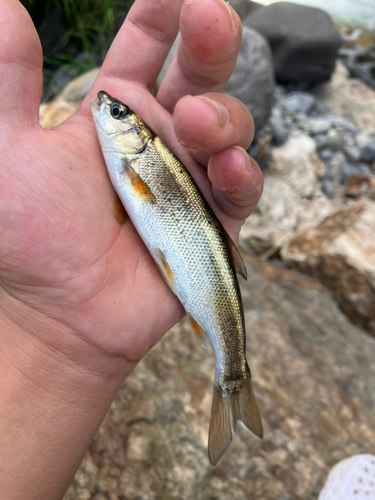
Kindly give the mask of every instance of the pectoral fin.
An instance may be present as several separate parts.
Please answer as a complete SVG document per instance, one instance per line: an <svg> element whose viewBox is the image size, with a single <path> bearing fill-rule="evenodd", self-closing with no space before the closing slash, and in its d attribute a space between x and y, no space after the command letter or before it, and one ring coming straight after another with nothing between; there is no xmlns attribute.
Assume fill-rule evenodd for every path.
<svg viewBox="0 0 375 500"><path fill-rule="evenodd" d="M247 279L247 272L245 264L241 255L238 249L229 235L225 230L225 232L226 240L228 245L231 261L234 268L236 272L242 276L246 281Z"/></svg>
<svg viewBox="0 0 375 500"><path fill-rule="evenodd" d="M151 203L155 203L155 199L149 187L139 175L131 166L127 161L123 159L122 163L124 175L126 175L130 181L132 186L134 190L143 200Z"/></svg>
<svg viewBox="0 0 375 500"><path fill-rule="evenodd" d="M201 326L198 323L191 315L187 313L187 317L190 323L194 333L202 346L202 347L207 348L207 342L208 344L207 336L205 332Z"/></svg>

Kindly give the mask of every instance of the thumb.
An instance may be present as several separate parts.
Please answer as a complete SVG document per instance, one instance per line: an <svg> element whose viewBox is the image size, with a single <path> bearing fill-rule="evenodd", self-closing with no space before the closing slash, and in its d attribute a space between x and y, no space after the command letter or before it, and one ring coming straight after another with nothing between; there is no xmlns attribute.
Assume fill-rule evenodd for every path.
<svg viewBox="0 0 375 500"><path fill-rule="evenodd" d="M0 114L1 118L0 129L18 128L29 128L39 123L39 107L42 89L43 78L42 73L43 59L40 41L32 21L28 13L18 0L0 0Z"/></svg>

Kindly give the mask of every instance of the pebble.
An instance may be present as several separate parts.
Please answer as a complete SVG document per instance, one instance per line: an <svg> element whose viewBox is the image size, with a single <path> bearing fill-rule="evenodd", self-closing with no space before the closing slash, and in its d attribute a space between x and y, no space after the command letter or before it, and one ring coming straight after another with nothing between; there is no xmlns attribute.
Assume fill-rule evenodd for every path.
<svg viewBox="0 0 375 500"><path fill-rule="evenodd" d="M345 145L344 147L344 151L348 159L353 162L357 162L360 160L361 154L360 148L356 145L355 144L353 145Z"/></svg>
<svg viewBox="0 0 375 500"><path fill-rule="evenodd" d="M326 146L334 151L340 151L343 145L343 139L341 134L337 130L331 129L328 133L326 137Z"/></svg>
<svg viewBox="0 0 375 500"><path fill-rule="evenodd" d="M316 98L311 94L307 92L296 92L290 94L284 98L283 103L283 107L289 111L296 113L303 113L307 115L311 112L314 107L316 103Z"/></svg>
<svg viewBox="0 0 375 500"><path fill-rule="evenodd" d="M330 119L318 118L313 118L306 121L306 127L309 132L314 135L322 134L327 132L330 130L331 126L331 121Z"/></svg>
<svg viewBox="0 0 375 500"><path fill-rule="evenodd" d="M325 161L330 160L335 156L335 152L328 148L322 148L319 153L321 158Z"/></svg>
<svg viewBox="0 0 375 500"><path fill-rule="evenodd" d="M360 156L360 160L365 163L371 164L375 159L375 142L369 144L365 147L363 149Z"/></svg>
<svg viewBox="0 0 375 500"><path fill-rule="evenodd" d="M281 116L277 116L273 115L270 120L271 128L272 132L273 144L277 146L281 146L283 144L287 141L289 136L289 132L290 132Z"/></svg>
<svg viewBox="0 0 375 500"><path fill-rule="evenodd" d="M321 178L322 189L328 198L333 199L335 195L335 181L333 177L331 176L323 176L325 177Z"/></svg>
<svg viewBox="0 0 375 500"><path fill-rule="evenodd" d="M356 174L360 173L358 166L354 164L349 163L345 163L343 166L342 171L341 183L344 184L346 184L348 177L352 175L352 174Z"/></svg>

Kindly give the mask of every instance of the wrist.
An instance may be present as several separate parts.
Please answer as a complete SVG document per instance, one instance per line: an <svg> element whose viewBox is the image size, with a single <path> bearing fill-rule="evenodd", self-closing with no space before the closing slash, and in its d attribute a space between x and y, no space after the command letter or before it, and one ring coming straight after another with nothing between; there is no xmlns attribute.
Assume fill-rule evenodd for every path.
<svg viewBox="0 0 375 500"><path fill-rule="evenodd" d="M0 394L0 447L1 453L0 484L0 497L11 500L58 499L62 498L83 456L103 419L120 384L132 366L121 358L102 353L60 323L45 317L40 313L28 311L26 306L0 297L0 376L2 383Z"/></svg>

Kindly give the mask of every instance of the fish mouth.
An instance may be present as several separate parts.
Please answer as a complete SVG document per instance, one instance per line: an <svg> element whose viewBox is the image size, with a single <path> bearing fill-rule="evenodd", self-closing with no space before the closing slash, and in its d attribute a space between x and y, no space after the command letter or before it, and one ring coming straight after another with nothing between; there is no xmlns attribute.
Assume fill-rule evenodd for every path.
<svg viewBox="0 0 375 500"><path fill-rule="evenodd" d="M101 110L100 109L102 103L98 96L98 98L96 100L92 99L89 101L90 107L92 111L93 114L97 113Z"/></svg>

